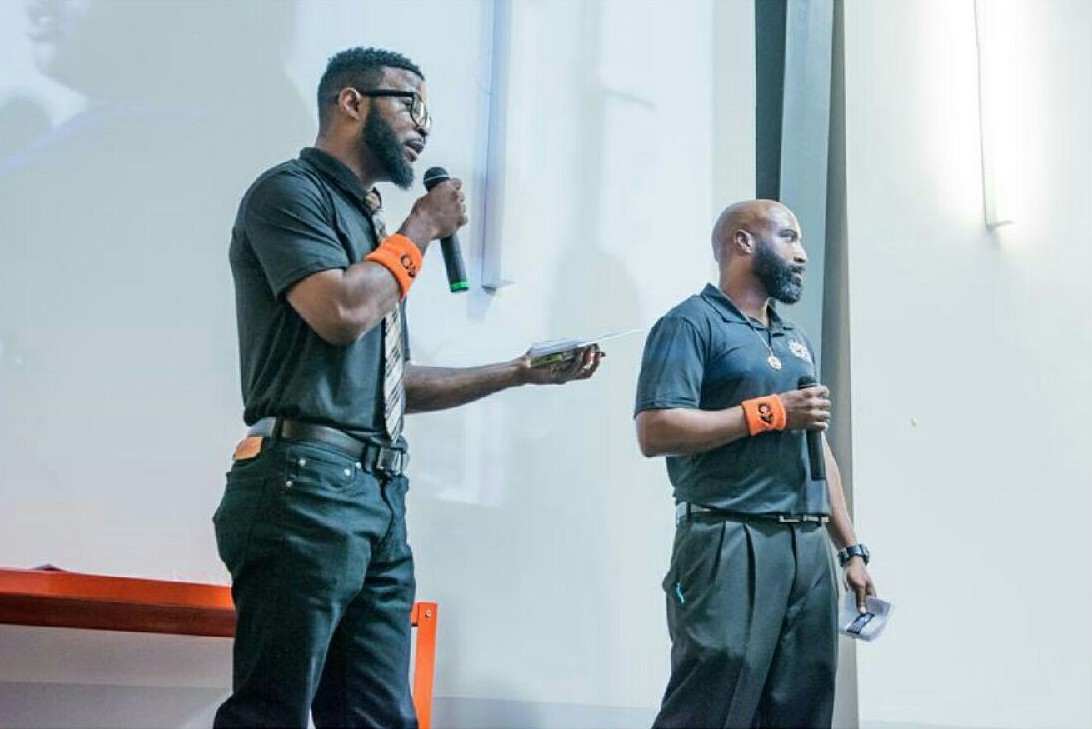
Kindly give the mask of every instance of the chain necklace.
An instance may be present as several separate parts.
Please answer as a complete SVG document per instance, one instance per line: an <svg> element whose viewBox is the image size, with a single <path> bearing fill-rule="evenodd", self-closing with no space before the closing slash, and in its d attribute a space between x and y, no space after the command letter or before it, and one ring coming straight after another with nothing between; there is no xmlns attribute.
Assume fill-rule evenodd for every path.
<svg viewBox="0 0 1092 729"><path fill-rule="evenodd" d="M766 348L768 352L767 362L772 369L778 371L782 369L782 361L777 357L772 348L772 341L768 341L760 334L747 317L747 324Z"/></svg>
<svg viewBox="0 0 1092 729"><path fill-rule="evenodd" d="M770 340L769 341L760 334L751 321L751 318L745 314L730 299L728 299L739 312L750 329L764 346L768 352L767 362L772 369L778 371L782 369L782 361L777 357L772 348L772 333L768 328L767 330L770 334Z"/></svg>

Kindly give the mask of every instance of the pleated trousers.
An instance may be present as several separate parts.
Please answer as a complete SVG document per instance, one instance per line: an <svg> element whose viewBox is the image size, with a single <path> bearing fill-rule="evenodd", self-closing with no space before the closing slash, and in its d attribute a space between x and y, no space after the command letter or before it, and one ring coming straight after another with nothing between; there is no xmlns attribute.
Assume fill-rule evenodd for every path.
<svg viewBox="0 0 1092 729"><path fill-rule="evenodd" d="M780 523L774 520L707 518L703 516L684 519L677 528L670 569L664 580L671 648L671 674L654 727L663 728L821 728L831 727L837 658L837 586L830 545L824 526L813 523Z"/></svg>

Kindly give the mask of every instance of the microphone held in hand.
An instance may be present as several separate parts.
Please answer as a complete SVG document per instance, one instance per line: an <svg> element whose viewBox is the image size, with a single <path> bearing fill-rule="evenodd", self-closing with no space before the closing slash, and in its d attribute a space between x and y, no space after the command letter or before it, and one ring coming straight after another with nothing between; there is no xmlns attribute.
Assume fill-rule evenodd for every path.
<svg viewBox="0 0 1092 729"><path fill-rule="evenodd" d="M810 469L810 479L813 481L826 479L825 462L822 444L822 435L821 431L806 430L806 438ZM798 389L810 388L819 384L813 376L807 375L798 378Z"/></svg>
<svg viewBox="0 0 1092 729"><path fill-rule="evenodd" d="M450 291L456 293L468 290L468 283L459 240L456 233L452 233L451 235L441 239L441 245ZM430 191L435 186L452 178L443 167L432 167L427 170L423 180L426 191Z"/></svg>

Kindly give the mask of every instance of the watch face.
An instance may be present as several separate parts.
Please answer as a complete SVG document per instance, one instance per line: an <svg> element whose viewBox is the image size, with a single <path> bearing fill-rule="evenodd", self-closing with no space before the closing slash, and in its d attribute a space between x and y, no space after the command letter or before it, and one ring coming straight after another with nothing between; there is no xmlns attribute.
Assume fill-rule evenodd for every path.
<svg viewBox="0 0 1092 729"><path fill-rule="evenodd" d="M845 567L854 556L860 556L867 565L870 559L870 553L867 547L863 544L858 543L850 546L840 551L838 556L841 566Z"/></svg>

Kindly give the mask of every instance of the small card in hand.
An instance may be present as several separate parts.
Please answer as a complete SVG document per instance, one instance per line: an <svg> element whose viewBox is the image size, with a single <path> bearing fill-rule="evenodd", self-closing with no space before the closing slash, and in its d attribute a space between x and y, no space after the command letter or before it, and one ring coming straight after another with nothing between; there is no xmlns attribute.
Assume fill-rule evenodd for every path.
<svg viewBox="0 0 1092 729"><path fill-rule="evenodd" d="M639 328L635 329L621 330L586 339L575 339L555 340L533 344L528 353L531 358L531 367L537 367L571 361L582 348L600 344L606 341L627 336L643 330Z"/></svg>
<svg viewBox="0 0 1092 729"><path fill-rule="evenodd" d="M538 367L572 360L580 348L589 345L582 340L559 340L535 344L528 353L531 357L531 367Z"/></svg>
<svg viewBox="0 0 1092 729"><path fill-rule="evenodd" d="M862 613L858 611L855 594L851 591L846 591L843 603L839 623L840 632L854 639L869 642L878 638L884 629L892 608L890 603L875 597L866 597L866 612Z"/></svg>

